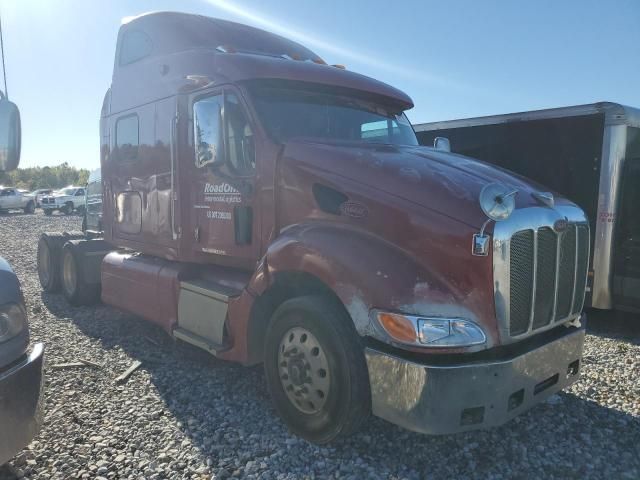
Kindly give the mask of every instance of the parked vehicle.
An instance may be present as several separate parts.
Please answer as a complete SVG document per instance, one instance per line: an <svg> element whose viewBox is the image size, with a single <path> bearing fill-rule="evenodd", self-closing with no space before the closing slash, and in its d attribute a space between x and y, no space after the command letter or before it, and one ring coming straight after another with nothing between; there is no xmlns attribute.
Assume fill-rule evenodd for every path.
<svg viewBox="0 0 640 480"><path fill-rule="evenodd" d="M0 187L0 211L4 211L21 209L26 213L33 214L36 208L35 199L32 195L21 190L10 187Z"/></svg>
<svg viewBox="0 0 640 480"><path fill-rule="evenodd" d="M42 197L41 204L44 211L45 215L50 215L57 210L66 215L70 214L77 210L78 212L83 213L86 205L85 192L85 188L81 187L69 186L50 195Z"/></svg>
<svg viewBox="0 0 640 480"><path fill-rule="evenodd" d="M0 467L31 441L38 431L42 422L42 394L44 346L38 342L29 350L29 332L27 314L19 281L7 262L0 256ZM19 161L21 141L20 118L18 108L0 93L0 172L16 169Z"/></svg>
<svg viewBox="0 0 640 480"><path fill-rule="evenodd" d="M414 126L421 145L432 145L436 137L448 137L452 151L484 160L528 177L567 197L578 204L587 213L594 236L592 240L587 301L587 305L600 309L616 309L640 312L640 217L635 210L640 200L640 110L609 102L476 118L430 123Z"/></svg>
<svg viewBox="0 0 640 480"><path fill-rule="evenodd" d="M41 200L43 196L47 196L52 194L54 190L50 189L37 189L30 193L34 196L37 208L41 208Z"/></svg>
<svg viewBox="0 0 640 480"><path fill-rule="evenodd" d="M263 362L274 406L292 431L313 442L324 443L355 431L371 413L409 429L435 435L500 425L578 379L584 336L582 317L590 229L583 211L566 199L542 191L524 179L464 157L419 146L404 112L414 106L408 95L379 81L329 65L305 47L264 31L226 21L178 13L154 13L140 16L120 26L112 84L105 97L101 117L101 166L103 193L102 239L90 239L45 233L39 241L38 270L45 291L60 289L74 305L98 300L158 323L169 334L223 359L249 365Z"/></svg>

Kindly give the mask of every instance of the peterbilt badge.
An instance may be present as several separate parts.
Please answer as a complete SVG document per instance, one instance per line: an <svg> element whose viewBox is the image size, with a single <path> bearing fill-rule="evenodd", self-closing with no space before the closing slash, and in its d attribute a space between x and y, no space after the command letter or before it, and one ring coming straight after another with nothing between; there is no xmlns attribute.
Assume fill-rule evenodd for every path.
<svg viewBox="0 0 640 480"><path fill-rule="evenodd" d="M564 218L565 219L560 219L555 221L553 225L553 230L557 233L561 233L567 230L569 225L568 219Z"/></svg>

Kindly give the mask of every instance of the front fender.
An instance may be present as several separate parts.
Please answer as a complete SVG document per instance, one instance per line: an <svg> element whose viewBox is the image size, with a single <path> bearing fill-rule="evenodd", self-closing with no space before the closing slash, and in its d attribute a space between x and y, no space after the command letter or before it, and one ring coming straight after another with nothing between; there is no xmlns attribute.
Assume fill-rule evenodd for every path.
<svg viewBox="0 0 640 480"><path fill-rule="evenodd" d="M370 309L380 309L418 315L454 315L474 319L475 314L464 306L464 294L441 272L432 271L406 252L378 237L346 225L309 223L292 226L283 231L280 237L270 245L266 255L264 278L253 287L258 295L279 272L305 272L317 277L339 297L349 313L360 335L372 334L370 319Z"/></svg>

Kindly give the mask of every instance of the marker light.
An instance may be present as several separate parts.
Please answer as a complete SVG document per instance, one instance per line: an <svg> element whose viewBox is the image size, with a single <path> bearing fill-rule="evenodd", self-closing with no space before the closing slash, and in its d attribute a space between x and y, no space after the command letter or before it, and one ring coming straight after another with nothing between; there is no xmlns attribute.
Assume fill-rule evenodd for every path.
<svg viewBox="0 0 640 480"><path fill-rule="evenodd" d="M403 343L415 343L417 339L415 325L410 319L403 315L381 312L380 311L377 315L379 322L388 334L394 339Z"/></svg>

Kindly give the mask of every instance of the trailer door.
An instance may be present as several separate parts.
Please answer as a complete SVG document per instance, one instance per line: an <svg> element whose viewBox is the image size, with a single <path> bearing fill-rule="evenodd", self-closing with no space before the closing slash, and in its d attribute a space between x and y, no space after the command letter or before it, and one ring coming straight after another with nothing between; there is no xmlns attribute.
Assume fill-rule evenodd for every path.
<svg viewBox="0 0 640 480"><path fill-rule="evenodd" d="M628 142L622 178L621 195L618 213L614 258L614 303L616 308L636 310L640 311L640 214L638 210L640 206L640 128L628 128L627 138Z"/></svg>

